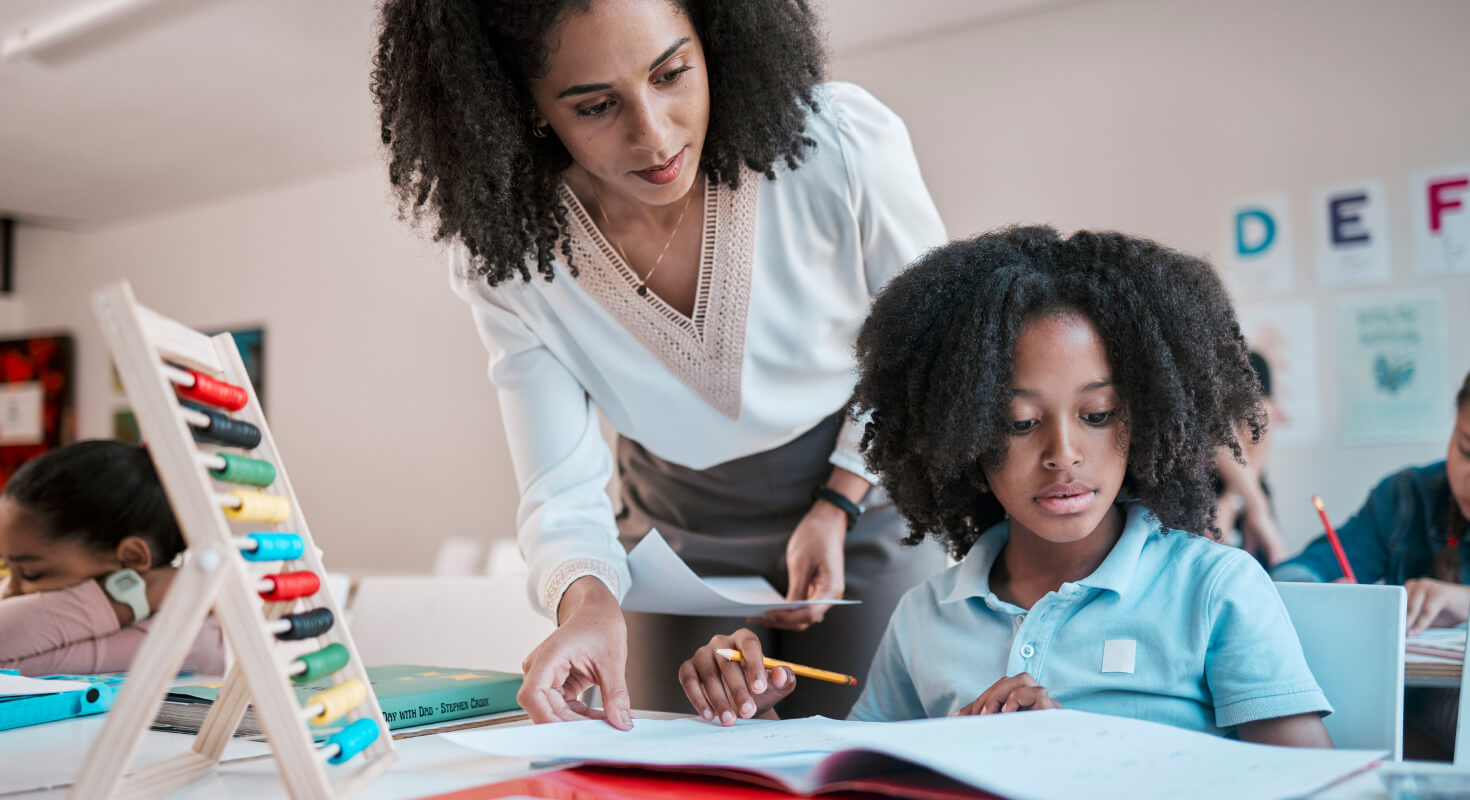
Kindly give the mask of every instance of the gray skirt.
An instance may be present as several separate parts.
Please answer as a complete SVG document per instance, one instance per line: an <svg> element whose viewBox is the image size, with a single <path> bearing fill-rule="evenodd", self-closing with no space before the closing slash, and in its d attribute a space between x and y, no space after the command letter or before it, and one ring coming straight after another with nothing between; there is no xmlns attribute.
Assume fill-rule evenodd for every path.
<svg viewBox="0 0 1470 800"><path fill-rule="evenodd" d="M845 598L861 600L861 605L832 607L821 622L801 632L754 626L739 618L711 618L625 612L629 633L628 679L633 708L685 712L692 710L677 679L678 666L713 636L749 626L760 636L768 656L858 676L858 688L805 680L778 710L784 716L845 717L865 683L870 662L897 601L907 589L945 567L943 550L931 540L913 548L900 545L908 527L881 488L874 486L864 500L867 510L845 540ZM633 441L620 437L616 451L622 503L617 519L622 545L629 550L652 528L657 528L675 551L700 575L763 575L783 594L789 585L784 555L789 536L812 505L811 489L827 480L833 467L828 461L843 419L839 412L784 446L697 471L658 458Z"/></svg>

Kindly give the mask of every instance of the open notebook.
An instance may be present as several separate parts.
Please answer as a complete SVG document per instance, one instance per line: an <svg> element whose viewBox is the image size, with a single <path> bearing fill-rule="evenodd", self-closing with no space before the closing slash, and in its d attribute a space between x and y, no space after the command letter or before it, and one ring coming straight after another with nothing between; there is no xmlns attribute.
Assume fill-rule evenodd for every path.
<svg viewBox="0 0 1470 800"><path fill-rule="evenodd" d="M727 776L798 794L818 794L868 779L924 781L935 774L959 784L1012 799L1148 800L1152 798L1283 798L1304 796L1366 767L1383 755L1378 751L1312 750L1248 744L1155 723L1070 710L1049 710L1010 714L883 723L828 720L820 717L779 721L745 720L728 729L698 719L636 720L632 732L619 732L601 721L573 722L498 731L470 731L443 735L451 742L483 753L555 763L590 763L661 768Z"/></svg>

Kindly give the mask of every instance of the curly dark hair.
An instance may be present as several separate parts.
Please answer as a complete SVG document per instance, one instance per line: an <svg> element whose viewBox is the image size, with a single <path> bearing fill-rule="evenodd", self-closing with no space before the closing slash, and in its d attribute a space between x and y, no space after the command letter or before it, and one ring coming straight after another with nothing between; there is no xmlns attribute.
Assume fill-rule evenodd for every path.
<svg viewBox="0 0 1470 800"><path fill-rule="evenodd" d="M139 536L150 542L154 567L166 565L185 549L184 539L151 459L145 448L113 440L83 440L43 454L25 463L4 486L3 494L38 517L46 539L76 541L95 552L113 551L126 536Z"/></svg>
<svg viewBox="0 0 1470 800"><path fill-rule="evenodd" d="M1091 321L1104 344L1130 437L1126 485L1168 528L1219 535L1214 526L1215 497L1208 470L1217 447L1227 446L1240 458L1237 430L1248 429L1254 441L1266 426L1258 382L1248 360L1246 346L1225 290L1208 263L1148 240L1110 232L1078 232L1064 239L1050 227L1013 227L950 243L924 255L880 292L856 342L859 378L851 408L854 414L873 413L863 440L866 460L911 526L906 545L932 535L961 558L985 530L1006 516L995 496L981 492L985 468L999 468L1007 451L1015 344L1027 320L1054 313L1075 312Z"/></svg>
<svg viewBox="0 0 1470 800"><path fill-rule="evenodd" d="M386 0L382 3L372 81L391 182L404 218L431 224L435 241L460 239L468 249L474 270L493 286L515 275L530 280L529 258L548 282L553 277L552 262L567 233L567 217L558 195L559 176L572 160L555 135L538 139L531 134L530 80L545 73L548 34L564 15L585 12L593 0ZM813 89L824 73L825 53L816 18L806 0L667 0L688 16L704 50L711 100L710 117L700 165L711 182L737 187L743 165L772 179L778 161L796 169L812 141L803 134L809 110L817 108Z"/></svg>

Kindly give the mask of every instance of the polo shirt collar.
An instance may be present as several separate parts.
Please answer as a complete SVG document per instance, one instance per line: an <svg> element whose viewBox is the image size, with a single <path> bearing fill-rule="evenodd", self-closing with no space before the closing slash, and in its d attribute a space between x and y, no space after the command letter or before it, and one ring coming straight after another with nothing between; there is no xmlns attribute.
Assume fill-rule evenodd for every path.
<svg viewBox="0 0 1470 800"><path fill-rule="evenodd" d="M1119 539L1101 565L1090 575L1076 582L1080 585L1111 591L1123 597L1132 584L1144 545L1150 534L1160 527L1155 516L1138 501L1124 501L1119 504L1126 514L1125 525Z"/></svg>
<svg viewBox="0 0 1470 800"><path fill-rule="evenodd" d="M1090 575L1078 581L1079 585L1112 591L1122 597L1131 586L1145 542L1150 534L1160 527L1158 521L1141 503L1134 501L1119 501L1126 514L1125 525L1119 539L1101 565ZM940 603L953 603L973 597L986 597L990 595L989 576L995 562L1009 537L1009 519L985 530L957 568L953 588Z"/></svg>

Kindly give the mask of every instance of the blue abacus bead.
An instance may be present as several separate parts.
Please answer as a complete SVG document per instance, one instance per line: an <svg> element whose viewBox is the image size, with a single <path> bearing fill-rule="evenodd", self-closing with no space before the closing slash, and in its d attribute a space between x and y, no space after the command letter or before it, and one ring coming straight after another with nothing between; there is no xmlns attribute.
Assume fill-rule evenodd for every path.
<svg viewBox="0 0 1470 800"><path fill-rule="evenodd" d="M328 758L328 763L335 765L344 763L351 758L371 745L379 737L379 725L371 718L361 718L327 738L324 746L329 747L335 743L340 749L337 754Z"/></svg>
<svg viewBox="0 0 1470 800"><path fill-rule="evenodd" d="M253 532L246 535L257 544L254 550L241 550L242 557L249 561L289 561L299 559L304 551L304 545L300 536L294 533Z"/></svg>

